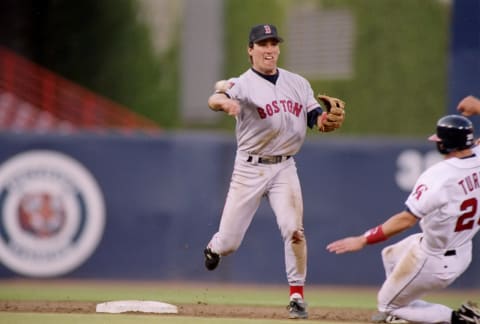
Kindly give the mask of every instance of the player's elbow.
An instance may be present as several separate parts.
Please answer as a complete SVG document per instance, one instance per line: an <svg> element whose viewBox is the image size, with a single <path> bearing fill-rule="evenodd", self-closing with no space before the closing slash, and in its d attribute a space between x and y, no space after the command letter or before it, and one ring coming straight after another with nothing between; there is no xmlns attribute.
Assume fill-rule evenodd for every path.
<svg viewBox="0 0 480 324"><path fill-rule="evenodd" d="M211 110L215 110L214 107L215 103L211 96L210 98L209 96L208 103L207 101L208 106Z"/></svg>

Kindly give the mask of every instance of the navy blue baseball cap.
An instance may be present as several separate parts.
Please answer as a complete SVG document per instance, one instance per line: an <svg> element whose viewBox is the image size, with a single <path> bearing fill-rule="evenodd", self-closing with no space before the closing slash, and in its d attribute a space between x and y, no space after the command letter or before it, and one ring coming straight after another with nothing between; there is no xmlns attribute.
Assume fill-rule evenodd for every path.
<svg viewBox="0 0 480 324"><path fill-rule="evenodd" d="M283 42L283 38L280 37L277 32L277 28L273 25L269 24L260 24L262 25L257 25L253 27L252 28L249 35L249 43L252 44L267 39L274 39L278 41L279 42Z"/></svg>

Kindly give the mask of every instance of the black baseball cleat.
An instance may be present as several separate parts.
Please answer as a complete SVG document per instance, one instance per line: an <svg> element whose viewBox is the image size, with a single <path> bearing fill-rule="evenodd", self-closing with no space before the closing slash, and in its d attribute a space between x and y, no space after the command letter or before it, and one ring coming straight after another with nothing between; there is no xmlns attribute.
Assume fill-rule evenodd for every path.
<svg viewBox="0 0 480 324"><path fill-rule="evenodd" d="M480 310L477 305L477 304L469 301L463 304L462 304L460 308L452 314L452 324L453 322L453 318L457 318L457 321L460 320L460 323L467 323L480 324Z"/></svg>
<svg viewBox="0 0 480 324"><path fill-rule="evenodd" d="M287 309L289 312L289 319L308 319L307 304L300 295L297 297L291 298L289 305L288 304Z"/></svg>
<svg viewBox="0 0 480 324"><path fill-rule="evenodd" d="M220 255L216 253L212 252L210 248L206 248L204 251L205 261L205 267L210 271L216 269L220 261Z"/></svg>

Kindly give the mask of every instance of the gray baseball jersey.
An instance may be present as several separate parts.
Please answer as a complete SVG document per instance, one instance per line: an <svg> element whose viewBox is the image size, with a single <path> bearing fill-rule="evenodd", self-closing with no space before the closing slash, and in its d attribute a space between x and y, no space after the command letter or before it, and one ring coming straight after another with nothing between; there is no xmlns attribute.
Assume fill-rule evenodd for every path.
<svg viewBox="0 0 480 324"><path fill-rule="evenodd" d="M239 101L242 109L237 117L236 131L238 150L254 154L267 156L284 155L295 155L300 149L306 136L307 118L307 113L320 106L316 100L312 89L308 81L299 75L279 68L279 76L275 85L249 69L238 78L232 80L234 84L227 92L230 97Z"/></svg>

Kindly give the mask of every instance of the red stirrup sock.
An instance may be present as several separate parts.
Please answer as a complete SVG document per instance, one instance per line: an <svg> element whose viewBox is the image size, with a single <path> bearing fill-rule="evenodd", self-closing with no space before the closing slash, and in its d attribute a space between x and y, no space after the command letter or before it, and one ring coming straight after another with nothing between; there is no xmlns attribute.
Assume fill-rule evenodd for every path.
<svg viewBox="0 0 480 324"><path fill-rule="evenodd" d="M300 294L302 298L304 297L303 290L304 287L302 286L290 286L290 296L294 294L295 293L296 293Z"/></svg>

